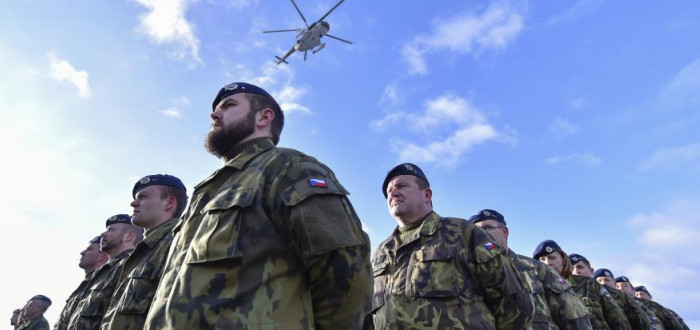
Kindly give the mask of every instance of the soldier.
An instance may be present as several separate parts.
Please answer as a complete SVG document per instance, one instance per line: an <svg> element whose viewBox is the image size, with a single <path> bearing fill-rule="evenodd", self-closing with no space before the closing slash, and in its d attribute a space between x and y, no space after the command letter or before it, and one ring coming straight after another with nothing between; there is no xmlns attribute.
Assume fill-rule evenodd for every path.
<svg viewBox="0 0 700 330"><path fill-rule="evenodd" d="M36 295L29 300L20 313L19 320L20 325L16 329L23 330L49 330L50 327L48 322L43 315L52 303L52 301L47 297L43 295Z"/></svg>
<svg viewBox="0 0 700 330"><path fill-rule="evenodd" d="M80 253L81 257L79 263L79 267L83 269L85 273L84 279L68 298L57 322L54 327L55 330L67 330L68 326L81 294L83 293L88 282L95 270L100 267L109 260L109 255L101 251L100 248L101 236L97 236L89 241L87 248Z"/></svg>
<svg viewBox="0 0 700 330"><path fill-rule="evenodd" d="M623 311L615 301L607 290L590 277L575 275L572 274L572 266L568 257L555 241L549 240L545 240L538 245L533 254L533 258L538 259L553 268L562 277L568 281L581 300L588 309L593 329L632 329Z"/></svg>
<svg viewBox="0 0 700 330"><path fill-rule="evenodd" d="M635 295L636 297L640 299L644 299L651 300L652 298L651 294L649 292L645 286L636 286L638 287L634 287Z"/></svg>
<svg viewBox="0 0 700 330"><path fill-rule="evenodd" d="M534 309L532 300L503 249L495 244L489 235L466 220L457 218L443 218L432 210L432 193L427 178L419 167L405 162L389 171L382 185L382 192L386 198L389 212L399 225L388 238L378 246L373 259L374 293L372 312L375 329L460 329L472 327L484 329L518 329L531 328Z"/></svg>
<svg viewBox="0 0 700 330"><path fill-rule="evenodd" d="M174 229L175 235L165 268L146 321L146 329L218 329L267 328L292 329L358 329L371 303L370 252L369 238L362 230L361 223L347 197L348 193L329 168L315 159L296 150L276 147L283 125L283 114L278 104L265 90L247 83L232 83L221 88L212 105L212 126L205 142L207 150L225 162L224 166L196 186L183 220Z"/></svg>
<svg viewBox="0 0 700 330"><path fill-rule="evenodd" d="M475 225L488 233L499 246L503 248L524 279L535 304L535 312L533 323L533 329L592 329L587 310L569 284L564 280L551 268L537 260L517 254L508 246L509 229L503 215L494 210L485 209L468 219Z"/></svg>
<svg viewBox="0 0 700 330"><path fill-rule="evenodd" d="M68 328L72 330L98 329L107 310L125 260L138 243L143 239L143 230L132 224L130 216L122 213L109 218L106 222L107 230L101 234L100 250L109 255L109 261L96 271L86 285L86 290L80 295L78 303L69 323Z"/></svg>
<svg viewBox="0 0 700 330"><path fill-rule="evenodd" d="M21 310L22 309L15 309L13 312L11 319L11 327L12 325L14 329L17 329L19 326L19 318Z"/></svg>
<svg viewBox="0 0 700 330"><path fill-rule="evenodd" d="M146 316L165 265L167 255L173 239L172 230L178 221L187 203L186 187L176 176L156 174L144 177L135 183L132 193L134 199L132 203L133 213L131 220L133 224L145 229L144 239L137 246L124 263L121 273L120 281L111 300L108 310L102 322L101 329L143 329Z"/></svg>
<svg viewBox="0 0 700 330"><path fill-rule="evenodd" d="M598 269L592 272L592 268L585 257L573 253L570 257L572 264L579 265L584 265L578 270L578 275L586 276L590 276L599 283L605 287L624 311L633 329L651 329L658 330L663 329L660 320L647 308L642 304L635 300L633 296L616 288L613 275L610 270L603 268ZM575 267L574 274L577 271Z"/></svg>
<svg viewBox="0 0 700 330"><path fill-rule="evenodd" d="M665 330L674 329L680 330L689 329L682 319L674 312L658 303L651 300L641 299L637 298L636 300L641 302L653 312L661 321ZM628 277L625 276L615 277L615 283L618 289L631 294L634 294L634 290Z"/></svg>

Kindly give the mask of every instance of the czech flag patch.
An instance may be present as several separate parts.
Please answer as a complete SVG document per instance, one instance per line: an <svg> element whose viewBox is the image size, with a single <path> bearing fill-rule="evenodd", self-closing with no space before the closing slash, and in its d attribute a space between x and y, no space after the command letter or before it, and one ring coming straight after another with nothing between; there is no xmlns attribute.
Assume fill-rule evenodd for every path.
<svg viewBox="0 0 700 330"><path fill-rule="evenodd" d="M327 188L328 186L325 180L321 179L318 179L312 178L307 181L309 181L309 185L312 187Z"/></svg>
<svg viewBox="0 0 700 330"><path fill-rule="evenodd" d="M490 242L487 243L483 245L485 246L487 250L491 250L495 248L495 244L494 244Z"/></svg>

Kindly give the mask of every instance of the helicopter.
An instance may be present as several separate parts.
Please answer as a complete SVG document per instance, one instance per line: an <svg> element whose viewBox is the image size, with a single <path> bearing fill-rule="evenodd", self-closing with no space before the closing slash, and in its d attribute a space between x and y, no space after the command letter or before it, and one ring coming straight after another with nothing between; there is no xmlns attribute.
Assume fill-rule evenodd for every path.
<svg viewBox="0 0 700 330"><path fill-rule="evenodd" d="M296 51L304 52L303 58L305 62L309 49L314 54L318 52L325 47L325 43L321 43L321 37L326 36L349 44L353 44L349 41L329 34L330 26L327 22L323 20L345 0L341 0L324 15L318 20L310 25L308 25L304 16L297 5L294 0L291 1L298 13L306 25L306 28L275 30L262 31L265 33L290 32L297 32L296 43L283 57L275 56L277 65L283 63L290 64L285 60Z"/></svg>

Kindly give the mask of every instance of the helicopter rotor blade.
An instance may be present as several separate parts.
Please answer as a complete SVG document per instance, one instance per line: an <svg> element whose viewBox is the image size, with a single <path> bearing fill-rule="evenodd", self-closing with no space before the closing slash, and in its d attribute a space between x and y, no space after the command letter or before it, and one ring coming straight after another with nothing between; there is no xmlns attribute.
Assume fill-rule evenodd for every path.
<svg viewBox="0 0 700 330"><path fill-rule="evenodd" d="M295 32L299 30L297 29L283 29L281 30L271 30L263 31L263 33L269 33L286 32Z"/></svg>
<svg viewBox="0 0 700 330"><path fill-rule="evenodd" d="M338 40L344 42L348 44L353 44L353 43L347 40L328 34L325 34L325 36Z"/></svg>
<svg viewBox="0 0 700 330"><path fill-rule="evenodd" d="M346 0L341 0L333 7L324 15L319 19L318 20L317 22L323 21L326 17L342 3Z"/></svg>
<svg viewBox="0 0 700 330"><path fill-rule="evenodd" d="M307 28L308 28L308 24L304 16L300 10L297 5L294 1L295 0L291 0L291 1L296 9L298 13L304 22Z"/></svg>

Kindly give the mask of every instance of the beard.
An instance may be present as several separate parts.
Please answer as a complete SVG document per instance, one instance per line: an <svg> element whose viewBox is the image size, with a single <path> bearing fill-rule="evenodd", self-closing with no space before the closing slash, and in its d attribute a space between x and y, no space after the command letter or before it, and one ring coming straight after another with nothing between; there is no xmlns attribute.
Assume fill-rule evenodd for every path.
<svg viewBox="0 0 700 330"><path fill-rule="evenodd" d="M254 112L251 112L247 117L243 118L238 121L222 127L218 130L213 130L209 132L205 140L205 147L207 151L219 158L225 157L239 144L247 137L255 132L255 121Z"/></svg>

